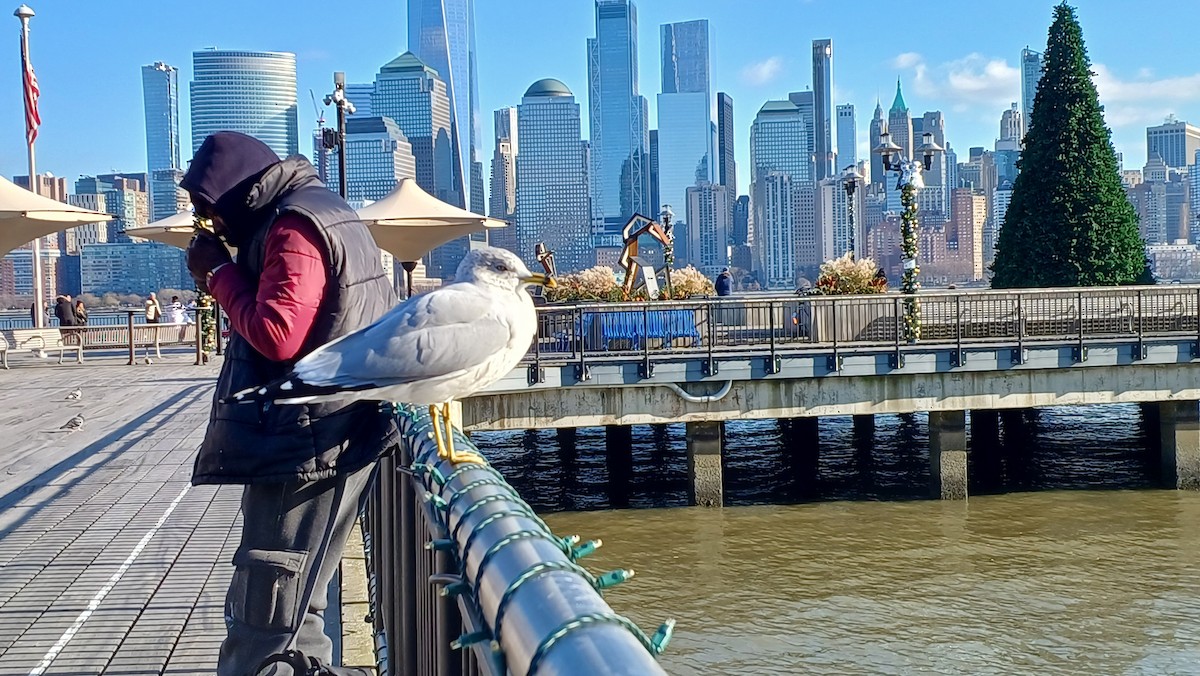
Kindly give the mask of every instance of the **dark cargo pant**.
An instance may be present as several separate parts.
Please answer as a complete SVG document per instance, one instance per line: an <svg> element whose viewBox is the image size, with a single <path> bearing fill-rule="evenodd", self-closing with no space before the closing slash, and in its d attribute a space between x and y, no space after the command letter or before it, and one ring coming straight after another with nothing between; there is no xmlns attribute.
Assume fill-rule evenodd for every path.
<svg viewBox="0 0 1200 676"><path fill-rule="evenodd" d="M373 476L374 464L353 474L316 481L245 486L242 498L243 525L240 545L234 556L235 571L225 602L227 636L220 649L218 676L250 676L265 658L286 649L300 624L296 649L329 665L332 661L332 641L324 634L324 613L327 603L327 588L340 561L349 534L360 507L360 499ZM315 568L315 585L307 609L299 608ZM322 542L328 532L328 542L322 555ZM334 500L340 500L334 513Z"/></svg>

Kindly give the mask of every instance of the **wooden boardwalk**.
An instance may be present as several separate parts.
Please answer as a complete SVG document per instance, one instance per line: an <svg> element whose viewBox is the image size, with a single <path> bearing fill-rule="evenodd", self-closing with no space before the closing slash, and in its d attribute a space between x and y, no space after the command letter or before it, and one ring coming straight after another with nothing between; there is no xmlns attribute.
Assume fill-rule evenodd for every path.
<svg viewBox="0 0 1200 676"><path fill-rule="evenodd" d="M89 358L86 365L61 365L29 355L11 357L12 370L0 371L0 674L213 674L218 647L224 634L223 599L232 569L228 562L238 543L238 488L189 487L193 457L206 422L217 364L197 367L190 354L175 353L149 366L126 367L123 358ZM59 429L77 414L85 417L81 428L73 431ZM83 391L79 401L65 398L76 387Z"/></svg>

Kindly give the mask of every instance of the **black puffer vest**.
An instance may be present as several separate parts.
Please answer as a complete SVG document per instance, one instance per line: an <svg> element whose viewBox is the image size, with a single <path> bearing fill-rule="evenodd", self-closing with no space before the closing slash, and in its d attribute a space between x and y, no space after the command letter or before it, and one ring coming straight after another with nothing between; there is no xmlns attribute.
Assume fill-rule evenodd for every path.
<svg viewBox="0 0 1200 676"><path fill-rule="evenodd" d="M295 362L276 362L266 359L241 336L234 332L218 379L210 421L196 461L192 480L194 484L246 484L319 479L360 470L399 440L393 419L380 411L379 402L337 402L301 405L220 404L219 400L239 390L273 381L290 371ZM381 265L380 252L368 230L343 200L325 188L306 159L290 158L268 169L251 191L247 203L255 212L268 214L239 251L237 263L251 279L258 279L264 267L264 244L271 225L282 213L295 212L315 224L323 237L328 255L329 284L316 322L300 354L306 355L318 346L373 323L395 304L395 295Z"/></svg>

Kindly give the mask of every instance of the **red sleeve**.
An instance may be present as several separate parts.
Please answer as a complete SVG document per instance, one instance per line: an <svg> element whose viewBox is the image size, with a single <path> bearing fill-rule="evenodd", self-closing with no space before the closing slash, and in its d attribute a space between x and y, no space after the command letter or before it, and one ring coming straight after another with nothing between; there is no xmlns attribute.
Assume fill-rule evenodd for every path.
<svg viewBox="0 0 1200 676"><path fill-rule="evenodd" d="M326 288L328 277L323 241L315 225L303 217L295 214L284 214L273 224L265 242L264 268L259 280L250 279L242 269L234 265L224 266L212 276L209 286L211 292L228 314L233 329L247 340L260 354L273 361L286 361L297 358L315 322Z"/></svg>

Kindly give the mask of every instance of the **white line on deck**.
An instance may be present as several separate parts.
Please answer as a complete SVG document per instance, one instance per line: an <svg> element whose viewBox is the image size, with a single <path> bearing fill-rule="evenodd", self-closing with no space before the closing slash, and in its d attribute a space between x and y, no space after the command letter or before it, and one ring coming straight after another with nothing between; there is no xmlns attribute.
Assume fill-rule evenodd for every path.
<svg viewBox="0 0 1200 676"><path fill-rule="evenodd" d="M29 672L29 676L40 676L76 634L122 577L177 506L191 487L188 483L174 499L156 523L140 540L115 573L111 576L106 584L93 597L86 608L43 657L40 663Z"/></svg>

